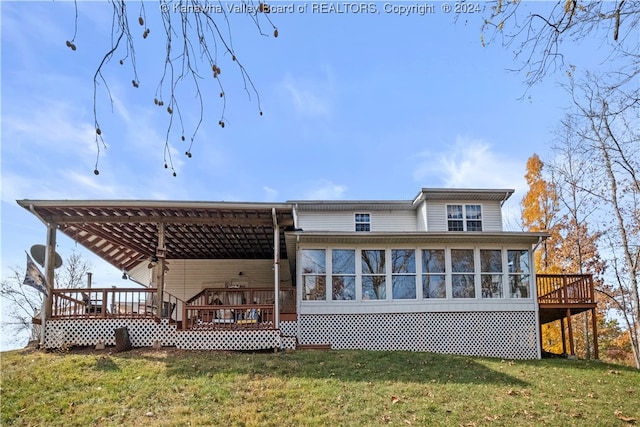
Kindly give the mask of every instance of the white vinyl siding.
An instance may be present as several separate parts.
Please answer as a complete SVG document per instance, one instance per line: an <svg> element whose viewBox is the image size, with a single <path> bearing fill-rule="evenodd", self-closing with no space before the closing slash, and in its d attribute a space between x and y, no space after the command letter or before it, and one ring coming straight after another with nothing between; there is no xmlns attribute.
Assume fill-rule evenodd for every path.
<svg viewBox="0 0 640 427"><path fill-rule="evenodd" d="M447 219L447 205L476 205L480 204L482 207L482 230L486 232L498 232L503 231L502 224L502 218L500 202L488 202L484 201L480 203L476 201L449 201L445 202L435 201L429 203L426 210L427 214L427 230L431 232L443 232L448 230Z"/></svg>
<svg viewBox="0 0 640 427"><path fill-rule="evenodd" d="M305 231L346 231L351 232L355 231L355 223L354 214L363 212L347 211L344 212L299 212L298 223L298 227ZM411 210L399 210L397 211L374 211L368 212L370 216L371 231L400 232L412 232L417 231L417 220L415 211Z"/></svg>
<svg viewBox="0 0 640 427"><path fill-rule="evenodd" d="M180 299L185 301L198 293L205 288L224 288L226 284L241 284L247 287L274 287L273 260L173 260L169 261L169 270L165 275L165 290ZM287 260L280 260L280 288L291 288L291 281L289 265ZM144 284L149 284L152 270L148 269L149 279L140 282Z"/></svg>
<svg viewBox="0 0 640 427"><path fill-rule="evenodd" d="M423 201L423 203L422 201L417 209L417 231L428 231L427 224L427 203Z"/></svg>

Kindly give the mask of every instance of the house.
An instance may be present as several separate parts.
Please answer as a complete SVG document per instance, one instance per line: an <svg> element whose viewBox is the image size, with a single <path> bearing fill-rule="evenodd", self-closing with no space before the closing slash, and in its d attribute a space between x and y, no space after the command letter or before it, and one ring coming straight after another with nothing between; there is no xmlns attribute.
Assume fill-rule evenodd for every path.
<svg viewBox="0 0 640 427"><path fill-rule="evenodd" d="M283 203L253 203L170 201L64 201L20 200L19 204L42 220L47 227L47 252L52 256L58 230L84 246L123 272L127 286L52 290L46 302L44 346L114 344L114 329L128 327L134 346L164 345L187 349L239 349L318 347L341 349L406 350L520 359L541 358L540 323L568 318L577 312L595 309L591 276L545 276L540 282L534 274L533 252L547 234L503 231L502 206L514 190L444 189L422 188L413 200L329 201L290 201ZM45 275L53 279L53 265L46 265Z"/></svg>

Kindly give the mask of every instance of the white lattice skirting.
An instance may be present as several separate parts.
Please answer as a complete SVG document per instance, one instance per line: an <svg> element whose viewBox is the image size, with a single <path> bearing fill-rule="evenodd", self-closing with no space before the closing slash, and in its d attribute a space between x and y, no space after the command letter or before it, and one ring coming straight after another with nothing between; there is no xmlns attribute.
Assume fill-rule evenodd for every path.
<svg viewBox="0 0 640 427"><path fill-rule="evenodd" d="M46 325L45 348L61 348L67 346L93 346L101 342L107 345L115 345L115 329L125 326L128 330L131 342L134 347L150 347L158 340L162 346L174 346L181 349L202 350L256 350L277 348L282 349L295 349L296 342L295 338L284 336L277 330L259 330L183 331L177 330L175 324L168 324L166 320L159 323L152 319L76 319L72 320L49 320ZM282 326L289 332L298 330L296 322L282 322Z"/></svg>
<svg viewBox="0 0 640 427"><path fill-rule="evenodd" d="M414 313L331 315L299 315L299 344L304 345L330 345L334 349L401 350L418 351L515 359L538 359L536 316L535 312L455 312L453 313Z"/></svg>
<svg viewBox="0 0 640 427"><path fill-rule="evenodd" d="M176 326L169 324L165 321L158 323L152 319L76 319L72 320L50 320L46 322L45 348L60 348L66 346L93 346L101 342L107 345L115 345L115 329L125 326L128 330L131 342L134 347L151 347L156 339L164 346L171 346L175 345Z"/></svg>

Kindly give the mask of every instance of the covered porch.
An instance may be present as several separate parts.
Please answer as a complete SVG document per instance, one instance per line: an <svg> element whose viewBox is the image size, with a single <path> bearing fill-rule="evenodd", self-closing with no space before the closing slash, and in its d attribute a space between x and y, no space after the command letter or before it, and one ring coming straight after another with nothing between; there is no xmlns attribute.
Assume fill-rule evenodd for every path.
<svg viewBox="0 0 640 427"><path fill-rule="evenodd" d="M92 345L98 342L109 344L114 327L123 325L133 330L140 345L180 345L181 340L196 341L200 348L235 349L282 346L282 338L295 329L296 311L294 261L289 259L283 232L294 227L292 208L287 204L207 202L113 201L24 201L17 202L41 219L47 227L47 253L54 253L57 230L90 250L122 272L124 283L104 288L93 287L90 282L85 289L50 289L45 306L45 336L40 340L53 346L58 343ZM45 264L45 276L53 283L53 265ZM227 341L221 342L220 336L228 337Z"/></svg>

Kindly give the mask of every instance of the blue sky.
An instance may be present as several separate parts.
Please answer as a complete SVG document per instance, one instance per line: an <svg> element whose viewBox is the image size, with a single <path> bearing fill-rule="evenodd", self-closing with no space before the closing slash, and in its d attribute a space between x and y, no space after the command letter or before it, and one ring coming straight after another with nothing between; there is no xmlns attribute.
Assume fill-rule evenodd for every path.
<svg viewBox="0 0 640 427"><path fill-rule="evenodd" d="M384 2L376 3L378 14L301 13L270 15L278 28L279 38L261 36L247 15L229 14L234 47L259 92L264 116L259 116L255 95L249 98L229 56L219 56L227 101L224 130L218 124L222 105L207 65L201 65L207 115L188 159L179 132L171 135L172 155L177 177L163 168L163 151L168 113L152 103L164 61L164 41L157 2L144 2L150 35L144 40L137 19L140 3L130 3L130 16L135 40L140 88L131 87L132 69L118 64L119 54L105 69L114 103L111 108L104 88L98 90L98 108L103 136L109 148L101 153L98 177L93 174L96 152L92 111L93 73L110 44L111 10L107 2L78 2L77 51L71 51L64 43L73 36L75 11L73 2L1 2L1 234L2 278L8 277L8 267L24 265L24 251L45 240L45 227L33 216L16 205L15 199L143 199L237 201L283 201L297 199L410 199L423 187L516 188L509 206L513 218L526 187L523 177L528 156L548 153L554 131L570 100L559 84L567 82L562 72L548 76L543 83L526 91L522 75L507 71L517 66L512 51L497 44L483 47L480 41L481 14L456 15L441 12L441 2L433 2L435 13L422 16L405 16L384 12ZM193 89L185 88L181 93L182 112L188 130L196 123L198 111ZM121 273L93 259L95 286L109 286ZM579 67L594 61L584 53L597 51L586 45L565 47L571 61ZM75 246L68 238L58 235L58 251L64 259ZM548 2L528 2L522 6L530 9L550 7Z"/></svg>

